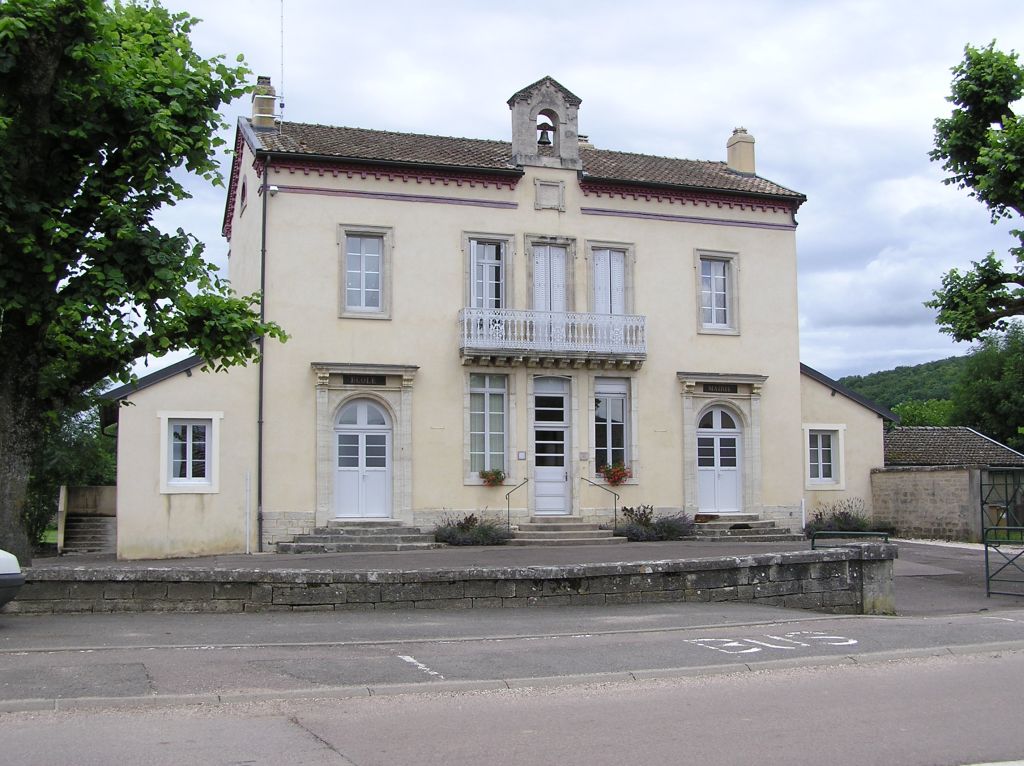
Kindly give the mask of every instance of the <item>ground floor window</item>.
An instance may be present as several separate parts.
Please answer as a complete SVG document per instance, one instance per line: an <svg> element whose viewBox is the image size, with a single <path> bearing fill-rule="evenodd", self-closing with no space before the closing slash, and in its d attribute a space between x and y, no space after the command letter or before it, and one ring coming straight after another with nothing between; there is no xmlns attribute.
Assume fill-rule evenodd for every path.
<svg viewBox="0 0 1024 766"><path fill-rule="evenodd" d="M161 413L161 491L167 493L200 493L217 491L217 457L220 413Z"/></svg>
<svg viewBox="0 0 1024 766"><path fill-rule="evenodd" d="M594 417L595 467L599 475L603 466L614 466L618 464L628 466L629 462L627 426L629 409L628 403L629 389L629 381L624 379L597 379L595 382Z"/></svg>
<svg viewBox="0 0 1024 766"><path fill-rule="evenodd" d="M507 434L507 404L508 384L506 375L478 374L470 374L470 431L469 435L470 471L475 476L481 471L506 470Z"/></svg>
<svg viewBox="0 0 1024 766"><path fill-rule="evenodd" d="M843 489L843 426L814 424L805 426L807 464L806 473L806 483L808 488L823 489Z"/></svg>

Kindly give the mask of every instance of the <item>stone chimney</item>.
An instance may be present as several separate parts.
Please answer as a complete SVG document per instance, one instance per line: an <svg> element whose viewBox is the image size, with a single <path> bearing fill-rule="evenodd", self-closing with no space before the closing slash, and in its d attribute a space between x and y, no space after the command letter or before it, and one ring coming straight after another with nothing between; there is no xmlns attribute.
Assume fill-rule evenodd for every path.
<svg viewBox="0 0 1024 766"><path fill-rule="evenodd" d="M727 164L730 169L740 173L755 175L755 139L742 127L737 127L733 132L727 143Z"/></svg>
<svg viewBox="0 0 1024 766"><path fill-rule="evenodd" d="M269 76L258 76L256 85L253 91L252 100L252 125L256 128L275 128L276 92Z"/></svg>

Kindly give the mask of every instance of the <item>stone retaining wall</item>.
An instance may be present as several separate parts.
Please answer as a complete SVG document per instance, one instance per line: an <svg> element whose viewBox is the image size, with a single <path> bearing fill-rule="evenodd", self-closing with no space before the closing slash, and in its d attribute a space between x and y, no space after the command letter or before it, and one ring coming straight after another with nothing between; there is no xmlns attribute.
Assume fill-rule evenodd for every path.
<svg viewBox="0 0 1024 766"><path fill-rule="evenodd" d="M600 605L690 601L736 601L839 613L889 614L894 612L892 563L897 554L894 545L868 543L823 550L687 560L546 567L448 569L444 570L343 572L294 569L204 569L183 567L50 567L26 570L27 584L5 611L17 613L126 612L204 612L327 611L420 608L473 608Z"/></svg>

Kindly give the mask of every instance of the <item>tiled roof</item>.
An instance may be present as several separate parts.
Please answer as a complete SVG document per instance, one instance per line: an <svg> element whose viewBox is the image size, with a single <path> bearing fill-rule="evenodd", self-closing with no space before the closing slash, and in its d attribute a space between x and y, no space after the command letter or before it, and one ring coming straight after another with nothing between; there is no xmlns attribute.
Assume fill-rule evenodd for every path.
<svg viewBox="0 0 1024 766"><path fill-rule="evenodd" d="M251 130L265 152L355 160L424 165L482 171L515 171L510 142L438 136L288 122L282 122L279 130ZM580 147L584 177L628 184L651 184L703 189L729 193L763 195L803 201L804 195L762 178L733 171L723 162L698 161Z"/></svg>
<svg viewBox="0 0 1024 766"><path fill-rule="evenodd" d="M970 428L969 427L899 427L885 433L885 465L892 466L984 465L998 467L1024 467L1024 455Z"/></svg>

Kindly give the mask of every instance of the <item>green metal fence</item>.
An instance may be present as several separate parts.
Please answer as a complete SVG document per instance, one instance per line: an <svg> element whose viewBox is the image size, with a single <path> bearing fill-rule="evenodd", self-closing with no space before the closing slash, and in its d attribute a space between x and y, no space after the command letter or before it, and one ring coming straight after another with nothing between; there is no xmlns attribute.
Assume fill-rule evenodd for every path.
<svg viewBox="0 0 1024 766"><path fill-rule="evenodd" d="M982 537L985 553L986 594L1024 596L1024 470L990 470L982 473L981 490Z"/></svg>

